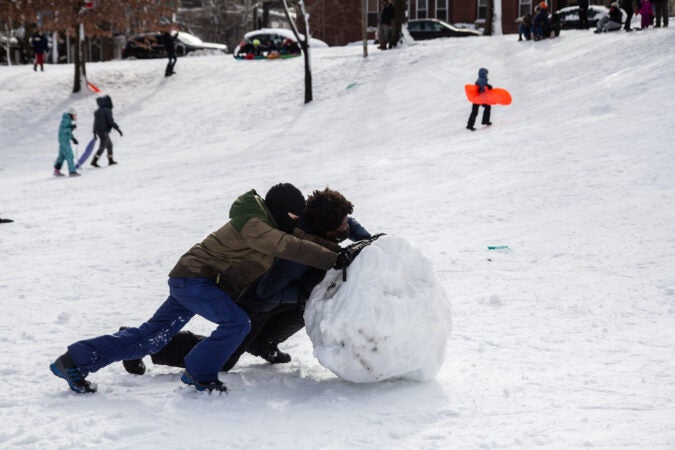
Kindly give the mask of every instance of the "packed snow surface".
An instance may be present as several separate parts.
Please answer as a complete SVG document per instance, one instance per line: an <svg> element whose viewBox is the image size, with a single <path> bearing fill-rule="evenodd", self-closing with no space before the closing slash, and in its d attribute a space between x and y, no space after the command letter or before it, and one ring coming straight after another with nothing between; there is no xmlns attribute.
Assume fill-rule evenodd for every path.
<svg viewBox="0 0 675 450"><path fill-rule="evenodd" d="M348 275L344 282L342 271L331 271L313 291L305 311L306 330L312 342L315 355L321 364L342 378L354 382L373 382L396 378L415 380L429 380L437 374L444 362L451 325L450 303L442 287L435 277L431 262L403 238L383 236L363 250L348 268Z"/></svg>
<svg viewBox="0 0 675 450"><path fill-rule="evenodd" d="M4 449L86 448L435 449L536 448L675 449L675 107L675 27L628 33L563 32L559 39L519 43L515 35L427 41L388 52L370 47L365 59L359 46L313 50L314 102L303 106L303 58L280 61L237 61L228 55L178 58L175 77L163 77L166 60L116 61L87 65L88 78L114 99L114 115L125 136L112 135L117 167L86 168L80 178L52 177L60 116L71 106L78 110L79 153L90 138L96 95L88 91L71 95L73 65L46 65L44 74L27 66L0 67L0 214L15 221L0 225L0 447ZM290 364L272 366L247 354L231 372L219 374L230 390L223 396L200 393L180 382L181 369L149 365L145 376L131 376L115 363L89 376L100 388L94 395L76 395L47 368L72 342L137 325L148 319L168 294L167 275L184 251L226 222L230 203L252 187L262 193L278 181L294 182L304 193L330 186L355 203L354 216L371 232L405 239L431 261L435 276L452 303L453 327L442 368L431 381L388 380L376 383L346 382L321 365L304 330L280 346L294 357ZM490 84L510 90L514 103L493 109L492 126L469 133L465 128L470 109L463 86L476 80L479 67L488 67ZM206 335L214 326L194 318L185 328ZM506 244L511 251L488 250Z"/></svg>

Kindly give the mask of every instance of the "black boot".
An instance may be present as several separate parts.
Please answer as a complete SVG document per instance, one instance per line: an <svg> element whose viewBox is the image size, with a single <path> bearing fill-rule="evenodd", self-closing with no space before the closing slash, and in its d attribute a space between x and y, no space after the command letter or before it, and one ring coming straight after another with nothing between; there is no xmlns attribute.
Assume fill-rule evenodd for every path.
<svg viewBox="0 0 675 450"><path fill-rule="evenodd" d="M130 360L123 360L123 365L126 371L131 374L139 375L143 375L146 371L146 367L142 359L134 359ZM129 327L122 326L118 331L123 331Z"/></svg>
<svg viewBox="0 0 675 450"><path fill-rule="evenodd" d="M290 355L278 349L278 343L270 341L262 348L251 348L247 349L248 352L254 355L262 358L272 364L288 363L292 359Z"/></svg>
<svg viewBox="0 0 675 450"><path fill-rule="evenodd" d="M92 160L91 165L94 167L101 167L98 164L98 162L99 156L94 156L94 158Z"/></svg>
<svg viewBox="0 0 675 450"><path fill-rule="evenodd" d="M112 155L109 155L108 157L109 165L112 165L117 164L116 160L115 162Z"/></svg>

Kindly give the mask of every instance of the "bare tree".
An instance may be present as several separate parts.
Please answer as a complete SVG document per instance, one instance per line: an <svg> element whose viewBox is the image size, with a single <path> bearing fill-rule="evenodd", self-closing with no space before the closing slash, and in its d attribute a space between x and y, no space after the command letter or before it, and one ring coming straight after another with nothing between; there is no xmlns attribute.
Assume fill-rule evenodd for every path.
<svg viewBox="0 0 675 450"><path fill-rule="evenodd" d="M308 16L305 10L304 0L294 0L296 5L296 12L295 16L290 14L289 5L289 0L283 0L284 11L289 22L293 33L302 50L304 56L305 78L305 97L304 99L305 105L313 100L312 79L310 60L309 27ZM304 38L301 38L294 17L298 18L304 26Z"/></svg>

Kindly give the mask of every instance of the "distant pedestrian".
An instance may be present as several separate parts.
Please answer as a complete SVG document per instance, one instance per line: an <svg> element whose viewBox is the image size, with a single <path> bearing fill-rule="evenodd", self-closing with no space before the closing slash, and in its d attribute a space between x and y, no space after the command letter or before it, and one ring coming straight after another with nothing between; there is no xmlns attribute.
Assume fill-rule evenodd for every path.
<svg viewBox="0 0 675 450"><path fill-rule="evenodd" d="M93 133L100 141L99 147L91 163L92 166L99 167L98 160L106 149L109 165L113 165L118 163L113 159L113 145L110 137L110 133L114 127L122 137L124 135L114 120L112 112L113 104L109 95L97 98L96 101L99 107L94 113Z"/></svg>
<svg viewBox="0 0 675 450"><path fill-rule="evenodd" d="M30 38L30 43L33 50L35 56L34 63L34 71L37 71L37 66L40 66L40 70L44 72L44 55L48 48L48 41L45 35L40 32L38 29Z"/></svg>
<svg viewBox="0 0 675 450"><path fill-rule="evenodd" d="M653 8L652 3L648 0L642 0L639 9L637 13L641 15L641 29L647 29L652 22L652 16Z"/></svg>
<svg viewBox="0 0 675 450"><path fill-rule="evenodd" d="M378 28L378 39L379 49L386 50L388 45L391 48L392 25L395 18L395 10L393 4L388 0L382 0Z"/></svg>
<svg viewBox="0 0 675 450"><path fill-rule="evenodd" d="M488 82L488 70L484 68L480 68L478 74L478 78L475 83L478 87L478 92L480 93L485 92L485 88L491 90L492 86ZM473 103L472 110L466 128L472 131L477 130L474 126L477 115L478 115L480 104ZM491 106L488 104L482 104L484 109L482 119L482 124L488 126L493 125L490 121Z"/></svg>
<svg viewBox="0 0 675 450"><path fill-rule="evenodd" d="M579 14L579 29L588 29L588 16L589 4L589 0L578 0Z"/></svg>
<svg viewBox="0 0 675 450"><path fill-rule="evenodd" d="M61 177L65 175L60 171L65 160L67 163L69 171L69 176L73 177L80 176L76 169L73 152L71 146L71 141L76 144L78 144L77 140L73 135L73 131L76 127L77 112L74 108L70 108L67 112L63 113L58 133L59 149L59 153L54 165L54 176Z"/></svg>
<svg viewBox="0 0 675 450"><path fill-rule="evenodd" d="M655 27L661 27L663 22L663 27L668 27L669 19L669 15L668 0L652 0L653 5L656 19Z"/></svg>
<svg viewBox="0 0 675 450"><path fill-rule="evenodd" d="M519 36L518 41L522 41L523 37L527 40L531 40L532 14L525 14L525 15L517 19Z"/></svg>
<svg viewBox="0 0 675 450"><path fill-rule="evenodd" d="M177 57L175 47L175 42L177 38L177 30L174 35L174 33L170 33L166 31L162 33L162 37L165 50L167 55L168 61L165 71L165 76L167 77L175 74L174 67L177 61Z"/></svg>
<svg viewBox="0 0 675 450"><path fill-rule="evenodd" d="M622 16L621 11L617 2L611 2L609 12L607 16L603 16L598 22L597 28L594 33L608 32L620 30L622 25Z"/></svg>
<svg viewBox="0 0 675 450"><path fill-rule="evenodd" d="M631 24L632 19L634 12L634 0L621 0L620 5L621 9L623 9L626 14L626 19L624 23L624 30L628 32L632 31Z"/></svg>

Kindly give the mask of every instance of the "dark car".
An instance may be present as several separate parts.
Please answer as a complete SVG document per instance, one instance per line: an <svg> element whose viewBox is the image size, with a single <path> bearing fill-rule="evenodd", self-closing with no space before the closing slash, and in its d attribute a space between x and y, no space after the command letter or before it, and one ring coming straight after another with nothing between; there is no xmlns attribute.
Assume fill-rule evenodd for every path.
<svg viewBox="0 0 675 450"><path fill-rule="evenodd" d="M476 30L458 28L446 22L436 19L414 19L408 21L407 26L408 31L412 38L416 40L424 40L449 37L462 37L481 36L480 32Z"/></svg>
<svg viewBox="0 0 675 450"><path fill-rule="evenodd" d="M122 58L136 58L141 59L158 58L162 58L166 57L162 34L158 33L148 33L135 36L128 41L122 53ZM193 52L216 51L227 53L227 46L223 44L205 42L193 35L183 32L178 32L175 44L176 56L184 56Z"/></svg>
<svg viewBox="0 0 675 450"><path fill-rule="evenodd" d="M563 29L578 29L580 24L579 17L579 6L571 6L560 9L556 13L560 20L562 30ZM589 28L597 27L598 21L603 17L609 15L609 9L603 6L590 5L588 12L588 24ZM622 9L622 20L625 21L626 17L626 13Z"/></svg>

